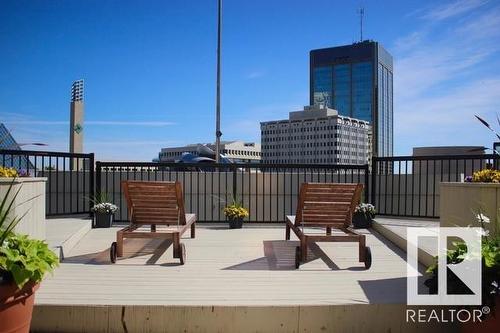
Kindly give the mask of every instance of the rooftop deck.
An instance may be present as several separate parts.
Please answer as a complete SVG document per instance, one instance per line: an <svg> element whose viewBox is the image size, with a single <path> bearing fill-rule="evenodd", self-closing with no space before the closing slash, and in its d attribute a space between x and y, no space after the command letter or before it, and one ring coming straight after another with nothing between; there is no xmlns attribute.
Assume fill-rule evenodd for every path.
<svg viewBox="0 0 500 333"><path fill-rule="evenodd" d="M77 242L66 242L69 246L63 250L65 258L53 276L46 279L37 293L32 326L33 332L147 332L168 331L205 332L209 331L228 332L304 332L327 331L376 332L380 331L407 332L444 332L453 330L453 326L413 324L406 323L406 272L405 253L372 229L360 231L367 235L367 245L372 249L373 265L368 271L359 261L357 243L321 243L317 246L310 246L308 262L302 265L298 271L294 267L294 247L299 244L292 234L292 240L284 241L284 224L246 224L243 229L229 230L226 224L198 224L195 239L183 238L187 251L188 262L182 267L172 256L171 243L156 240L130 239L125 241L124 257L111 265L109 258L109 247L119 228L92 229ZM64 234L70 228L60 228ZM63 219L53 223L64 223Z"/></svg>
<svg viewBox="0 0 500 333"><path fill-rule="evenodd" d="M196 239L184 238L188 257L187 263L181 267L173 256L170 241L131 239L125 241L125 256L114 265L109 262L109 245L114 240L117 228L90 230L70 252L65 254L65 259L52 277L45 280L37 296L37 304L122 305L130 304L159 305L296 305L405 303L406 299L406 265L401 251L390 244L375 232L366 230L367 244L372 250L374 261L370 270L365 270L363 264L358 262L357 243L322 243L311 248L309 260L296 271L294 267L294 247L298 245L298 240L284 241L284 225L247 225L242 229L229 230L225 224L211 225L198 225Z"/></svg>

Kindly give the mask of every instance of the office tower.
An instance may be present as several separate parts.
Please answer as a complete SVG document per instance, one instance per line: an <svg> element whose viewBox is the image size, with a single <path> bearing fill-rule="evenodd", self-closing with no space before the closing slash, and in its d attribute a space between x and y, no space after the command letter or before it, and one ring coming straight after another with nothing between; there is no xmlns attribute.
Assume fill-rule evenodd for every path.
<svg viewBox="0 0 500 333"><path fill-rule="evenodd" d="M73 82L71 90L70 115L70 147L69 151L72 153L83 153L83 121L84 111L83 88L83 80L78 80ZM72 159L70 168L73 170L78 170L83 168L82 160Z"/></svg>
<svg viewBox="0 0 500 333"><path fill-rule="evenodd" d="M360 165L367 164L370 153L369 137L370 133L370 127L368 122L348 117L340 116L336 110L328 108L324 105L308 106L303 111L289 112L289 119L261 122L261 134L262 162L267 163L297 163L320 164L356 164Z"/></svg>
<svg viewBox="0 0 500 333"><path fill-rule="evenodd" d="M373 133L373 156L392 156L393 152L393 61L392 57L378 42L370 41L364 41L350 45L314 50L310 51L310 105L323 104L338 111L340 115L354 118L370 122Z"/></svg>

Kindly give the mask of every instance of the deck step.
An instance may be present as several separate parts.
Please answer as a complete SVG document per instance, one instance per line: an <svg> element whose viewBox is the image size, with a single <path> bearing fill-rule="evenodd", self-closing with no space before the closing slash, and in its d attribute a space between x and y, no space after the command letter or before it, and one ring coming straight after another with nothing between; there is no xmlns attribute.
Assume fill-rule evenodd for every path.
<svg viewBox="0 0 500 333"><path fill-rule="evenodd" d="M373 228L398 247L407 253L406 245L407 247L407 227L419 227L426 228L439 227L439 220L419 219L402 219L377 217L373 222ZM424 239L419 242L418 259L421 264L427 267L434 263L434 258L437 254L437 241L435 242L431 239Z"/></svg>

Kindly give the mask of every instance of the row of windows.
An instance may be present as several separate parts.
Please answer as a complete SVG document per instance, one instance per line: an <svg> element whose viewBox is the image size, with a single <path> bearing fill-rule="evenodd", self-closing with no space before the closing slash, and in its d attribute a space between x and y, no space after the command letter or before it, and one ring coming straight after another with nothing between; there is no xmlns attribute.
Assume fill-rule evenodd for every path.
<svg viewBox="0 0 500 333"><path fill-rule="evenodd" d="M288 156L304 156L325 155L340 155L345 156L347 155L363 157L367 156L366 152L359 152L344 150L319 150L318 151L314 151L284 152L274 152L264 153L262 157Z"/></svg>
<svg viewBox="0 0 500 333"><path fill-rule="evenodd" d="M266 163L272 163L276 164L281 163L310 163L308 164L317 163L323 163L346 164L355 164L355 165L368 163L363 159L359 159L337 158L312 158L310 159L272 159L264 161Z"/></svg>
<svg viewBox="0 0 500 333"><path fill-rule="evenodd" d="M255 157L261 156L261 152L254 151L236 150L227 150L225 149L220 152L223 154L239 155L246 156L257 156ZM197 151L193 151L185 150L186 151L166 152L162 152L160 153L160 157L171 157L178 156L180 157L184 152L190 153L197 156L198 152Z"/></svg>
<svg viewBox="0 0 500 333"><path fill-rule="evenodd" d="M313 69L313 104L323 104L339 111L339 114L372 122L372 112L373 70L371 62L361 62L352 64L342 64L333 66L317 67Z"/></svg>
<svg viewBox="0 0 500 333"><path fill-rule="evenodd" d="M262 137L261 141L264 143L273 142L289 141L308 140L327 139L331 139L335 138L336 139L340 138L341 139L350 140L350 139L359 141L367 139L366 133L362 134L351 134L353 135L345 134L334 134L330 133L330 134L303 135L301 136L279 137Z"/></svg>
<svg viewBox="0 0 500 333"><path fill-rule="evenodd" d="M318 126L310 127L290 128L282 127L282 129L266 129L261 131L261 135L280 134L290 133L309 132L315 132L333 130L337 130L342 129L352 131L364 131L367 127L367 125L361 122L359 126L351 125L346 126L338 125ZM272 124L267 126L261 126L264 128L276 128Z"/></svg>
<svg viewBox="0 0 500 333"><path fill-rule="evenodd" d="M355 141L351 142L326 142L312 143L290 144L272 144L263 146L263 151L270 150L293 148L300 148L319 147L336 146L334 147L340 146L350 148L368 149L368 145L363 144Z"/></svg>

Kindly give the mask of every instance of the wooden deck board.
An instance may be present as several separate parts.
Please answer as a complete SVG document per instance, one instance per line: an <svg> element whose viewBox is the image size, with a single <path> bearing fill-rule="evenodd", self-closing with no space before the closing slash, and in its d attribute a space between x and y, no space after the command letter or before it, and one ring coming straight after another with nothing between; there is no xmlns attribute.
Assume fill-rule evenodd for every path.
<svg viewBox="0 0 500 333"><path fill-rule="evenodd" d="M367 245L372 248L373 264L370 270L365 270L363 264L358 262L358 243L321 243L310 251L310 261L302 265L298 271L294 269L294 249L300 242L292 235L292 241L284 241L285 225L248 226L242 229L228 230L224 224L212 225L199 224L196 239L190 239L186 233L183 238L187 251L187 264L180 266L177 259L173 259L171 242L145 239L131 239L125 241L124 253L127 258L118 260L114 265L109 263L109 246L119 228L93 229L75 246L53 276L44 281L36 297L36 304L79 305L317 305L352 304L389 304L406 302L406 264L403 259L404 254L378 235L367 231Z"/></svg>

